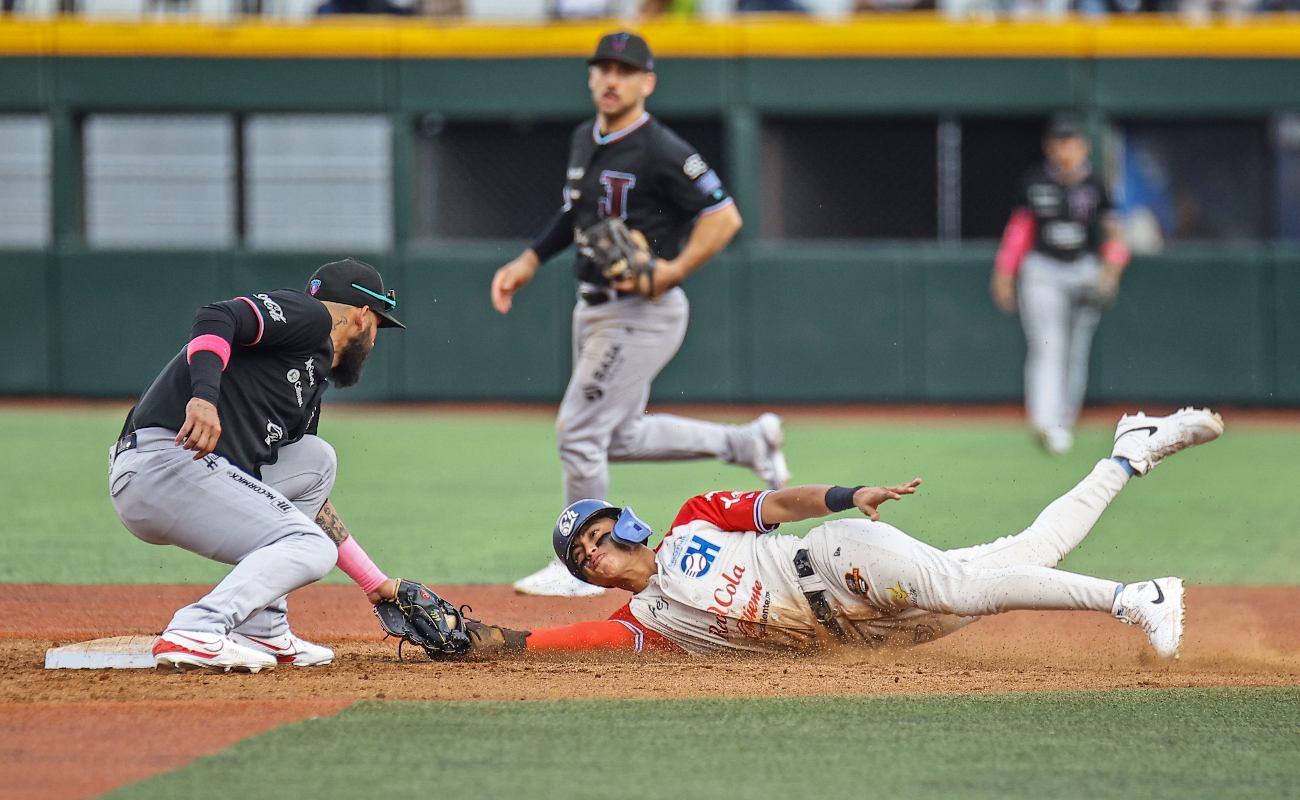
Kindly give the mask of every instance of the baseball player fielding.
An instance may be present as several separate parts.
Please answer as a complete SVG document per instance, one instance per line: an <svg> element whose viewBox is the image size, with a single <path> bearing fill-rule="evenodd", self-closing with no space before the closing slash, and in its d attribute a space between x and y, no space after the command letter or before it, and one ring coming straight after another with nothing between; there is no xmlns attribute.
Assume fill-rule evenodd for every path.
<svg viewBox="0 0 1300 800"><path fill-rule="evenodd" d="M1089 162L1089 142L1077 121L1062 117L1050 126L1044 139L1045 163L1029 171L1021 183L1021 205L1013 212L1005 230L991 279L994 303L1007 314L1019 312L1026 337L1025 402L1030 427L1046 450L1057 455L1071 450L1073 431L1085 396L1090 348L1103 308L1115 300L1130 254L1120 237L1121 228L1105 186Z"/></svg>
<svg viewBox="0 0 1300 800"><path fill-rule="evenodd" d="M910 646L932 641L986 616L1014 610L1092 610L1141 627L1159 657L1176 659L1183 643L1183 583L1178 577L1163 577L1127 584L1052 568L1081 543L1111 501L1133 477L1144 476L1163 459L1186 448L1216 439L1224 431L1221 418L1208 410L1186 408L1165 417L1125 416L1118 422L1111 456L1100 461L1076 487L1047 506L1027 530L981 545L941 551L880 520L879 505L917 492L921 479L893 487L802 486L772 491L713 492L688 499L656 549L645 546L652 531L633 511L593 499L574 502L562 512L551 535L556 554L578 580L633 592L632 600L606 620L530 631L512 631L458 619L451 605L436 599L448 613L447 630L467 630L460 653L493 654L515 650L670 649L705 657L725 652L807 651L822 645ZM868 519L834 519L817 526L804 538L775 534L779 525L855 508Z"/></svg>
<svg viewBox="0 0 1300 800"><path fill-rule="evenodd" d="M531 280L543 263L576 242L578 297L573 313L573 369L555 424L566 502L607 496L609 461L667 461L712 458L752 468L769 488L780 488L789 481L780 419L769 413L744 426L726 425L645 411L653 380L679 350L687 329L689 302L679 283L727 246L743 224L739 213L717 172L690 145L648 113L644 105L657 84L652 53L644 39L626 31L603 36L589 62L588 85L598 114L573 131L561 209L529 248L495 273L490 296L497 311L508 314L515 294ZM602 588L574 579L557 560L515 584L516 591L529 594L579 596L603 593Z"/></svg>
<svg viewBox="0 0 1300 800"><path fill-rule="evenodd" d="M380 327L405 327L391 315L397 301L371 266L349 259L323 266L313 274L305 291L282 289L206 305L196 313L188 344L172 359L129 412L119 441L110 448L110 492L114 509L125 527L146 543L173 545L235 567L207 596L177 612L153 646L154 663L162 668L257 672L283 664L309 666L330 664L333 650L297 637L288 627L286 594L323 577L335 564L357 581L373 603L393 597L397 584L386 579L344 527L328 498L338 469L334 449L317 435L321 398L331 382L343 388L357 383Z"/></svg>

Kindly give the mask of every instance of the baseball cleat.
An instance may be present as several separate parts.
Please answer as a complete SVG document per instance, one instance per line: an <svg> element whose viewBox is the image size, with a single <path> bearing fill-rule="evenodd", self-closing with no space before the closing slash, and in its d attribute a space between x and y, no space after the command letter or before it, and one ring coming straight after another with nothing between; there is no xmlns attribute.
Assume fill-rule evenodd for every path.
<svg viewBox="0 0 1300 800"><path fill-rule="evenodd" d="M1137 624L1141 626L1158 655L1163 658L1178 658L1183 642L1185 608L1183 581L1175 577L1165 577L1123 586L1116 596L1112 612L1115 617L1126 624Z"/></svg>
<svg viewBox="0 0 1300 800"><path fill-rule="evenodd" d="M1138 475L1145 475L1163 459L1186 448L1211 441L1219 437L1224 429L1222 418L1208 409L1187 407L1165 417L1147 417L1142 411L1133 416L1123 415L1117 426L1112 457L1125 458Z"/></svg>
<svg viewBox="0 0 1300 800"><path fill-rule="evenodd" d="M235 643L251 649L266 653L274 657L278 664L287 664L297 666L321 666L330 664L335 656L333 649L304 640L290 632L280 636L263 638L248 636L235 632L229 636Z"/></svg>
<svg viewBox="0 0 1300 800"><path fill-rule="evenodd" d="M541 570L514 583L513 587L516 593L539 596L578 597L591 597L603 595L606 589L579 580L571 575L565 566L557 558Z"/></svg>
<svg viewBox="0 0 1300 800"><path fill-rule="evenodd" d="M753 470L770 490L782 489L789 483L791 476L783 451L784 438L781 417L769 412L763 414L752 423L759 441L758 449Z"/></svg>
<svg viewBox="0 0 1300 800"><path fill-rule="evenodd" d="M228 637L210 633L172 630L164 632L155 642L152 649L156 667L168 667L177 672L200 668L222 673L232 671L256 673L262 670L274 669L277 662L274 656L239 644Z"/></svg>

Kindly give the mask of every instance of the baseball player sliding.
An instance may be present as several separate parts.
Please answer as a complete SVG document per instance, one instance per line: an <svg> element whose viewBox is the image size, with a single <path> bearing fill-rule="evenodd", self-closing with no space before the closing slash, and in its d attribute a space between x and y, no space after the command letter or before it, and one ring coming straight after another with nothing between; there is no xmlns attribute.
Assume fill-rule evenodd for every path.
<svg viewBox="0 0 1300 800"><path fill-rule="evenodd" d="M688 144L645 111L645 102L657 86L652 54L644 38L621 31L602 38L589 64L589 85L598 115L573 131L562 207L529 249L495 272L490 295L497 312L508 313L514 295L532 279L540 265L576 241L579 250L574 269L580 285L573 315L573 368L556 424L566 503L608 495L608 461L667 461L711 457L752 468L771 489L788 483L780 418L767 413L745 426L724 425L667 415L645 415L652 381L678 351L686 331L690 305L678 284L730 243L743 221L719 177ZM576 596L602 593L603 589L575 580L558 561L515 584L516 591L532 594Z"/></svg>
<svg viewBox="0 0 1300 800"><path fill-rule="evenodd" d="M804 486L764 492L712 492L687 501L657 549L645 546L651 530L630 511L598 500L582 500L563 510L552 533L555 550L577 579L633 592L630 602L607 620L525 632L495 628L460 618L445 600L440 602L444 647L426 647L432 656L529 650L676 648L700 656L732 651L804 650L826 641L857 645L912 645L931 641L988 615L1019 609L1100 611L1143 628L1159 657L1177 657L1183 639L1183 581L1171 576L1126 584L1051 568L1080 543L1129 478L1144 475L1174 452L1218 438L1224 428L1218 414L1189 408L1165 417L1125 416L1118 423L1112 456L1099 462L1082 482L1045 508L1026 531L972 547L940 551L879 520L879 505L915 492L921 480L893 487ZM387 630L418 642L426 629L406 631L399 611L425 588L402 581L397 604L382 602L376 608ZM803 538L773 534L780 524L818 517L855 507L870 519L838 519L825 522Z"/></svg>
<svg viewBox="0 0 1300 800"><path fill-rule="evenodd" d="M1044 141L1046 163L1030 171L1023 181L1022 205L1012 213L995 260L991 291L996 305L1008 315L1019 309L1026 337L1025 402L1031 428L1049 453L1067 453L1073 445L1073 430L1086 392L1089 352L1102 307L1113 302L1130 255L1120 238L1120 225L1102 181L1090 168L1088 140L1075 120L1059 119L1050 126Z"/></svg>
<svg viewBox="0 0 1300 800"><path fill-rule="evenodd" d="M307 292L284 289L206 305L196 313L188 345L171 360L128 414L120 440L110 448L110 490L114 509L125 526L144 542L177 546L235 567L207 596L177 612L152 648L157 666L256 672L283 664L306 666L330 664L334 651L295 636L288 626L286 594L323 577L336 564L359 583L373 603L393 597L397 582L387 581L348 532L328 499L337 473L333 447L317 436L321 397L331 382L342 388L356 384L380 327L405 327L393 317L395 293L385 292L381 275L367 264L351 259L324 265L311 278Z"/></svg>

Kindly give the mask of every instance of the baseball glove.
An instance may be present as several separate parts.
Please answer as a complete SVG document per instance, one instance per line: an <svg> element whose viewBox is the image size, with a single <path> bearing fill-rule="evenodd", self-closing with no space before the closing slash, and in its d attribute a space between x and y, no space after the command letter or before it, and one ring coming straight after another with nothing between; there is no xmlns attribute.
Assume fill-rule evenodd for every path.
<svg viewBox="0 0 1300 800"><path fill-rule="evenodd" d="M575 232L575 243L580 254L592 261L611 282L620 282L631 278L635 283L635 292L652 300L657 297L655 282L655 259L649 248L646 238L640 231L628 229L621 218L613 217L605 219L585 230Z"/></svg>
<svg viewBox="0 0 1300 800"><path fill-rule="evenodd" d="M422 648L432 660L492 656L525 649L527 633L489 625L465 617L466 607L457 608L423 585L399 578L395 599L382 601L373 608L386 635L399 638L399 659L402 644L409 642Z"/></svg>

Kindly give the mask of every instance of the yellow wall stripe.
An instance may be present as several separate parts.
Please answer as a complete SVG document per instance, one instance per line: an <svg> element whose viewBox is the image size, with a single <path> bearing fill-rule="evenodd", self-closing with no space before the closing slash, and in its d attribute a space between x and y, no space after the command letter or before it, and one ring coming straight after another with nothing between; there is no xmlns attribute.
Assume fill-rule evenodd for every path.
<svg viewBox="0 0 1300 800"><path fill-rule="evenodd" d="M874 15L836 23L769 17L714 24L655 22L637 26L661 57L1055 57L1086 58L1173 57L1300 58L1300 19L1258 17L1229 23L1192 26L1172 18L1043 21L949 22L930 14ZM122 22L77 19L34 21L12 18L0 23L0 56L121 56L427 58L580 57L589 54L600 35L619 26L616 21L530 25L489 25L479 22L442 22L425 19L363 18L325 19L295 24L256 23Z"/></svg>

